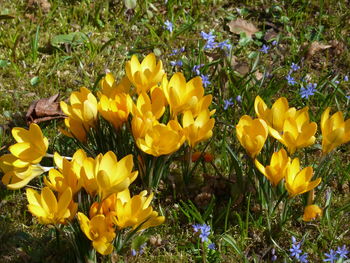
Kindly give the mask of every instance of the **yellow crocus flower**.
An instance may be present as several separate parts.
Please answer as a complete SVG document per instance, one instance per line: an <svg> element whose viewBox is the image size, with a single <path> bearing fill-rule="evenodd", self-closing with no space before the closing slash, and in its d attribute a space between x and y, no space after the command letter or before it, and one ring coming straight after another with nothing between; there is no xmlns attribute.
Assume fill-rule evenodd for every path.
<svg viewBox="0 0 350 263"><path fill-rule="evenodd" d="M311 190L318 186L321 181L321 178L318 178L312 182L311 179L313 175L313 168L309 166L300 171L300 163L298 158L295 158L288 167L286 176L285 177L285 186L291 197L293 197L297 195L302 194Z"/></svg>
<svg viewBox="0 0 350 263"><path fill-rule="evenodd" d="M14 190L19 189L27 185L31 180L40 175L46 171L44 168L39 165L30 165L23 167L19 168L13 165L13 163L18 162L18 158L10 154L6 154L0 157L0 169L4 174L2 178L2 183L7 186L8 189Z"/></svg>
<svg viewBox="0 0 350 263"><path fill-rule="evenodd" d="M21 168L25 167L31 164L35 164L39 163L46 154L48 147L48 138L44 137L40 128L37 124L31 123L29 129L29 130L22 128L17 127L12 129L12 134L17 143L9 147L9 151L11 152L13 156L19 158L11 164L16 167Z"/></svg>
<svg viewBox="0 0 350 263"><path fill-rule="evenodd" d="M139 148L144 152L151 155L156 156L165 155L170 154L178 150L184 142L186 138L183 134L181 127L177 121L171 120L167 125L163 124L157 124L148 129L145 133L144 137L136 137L136 143Z"/></svg>
<svg viewBox="0 0 350 263"><path fill-rule="evenodd" d="M290 117L285 120L283 126L282 134L277 131L273 129L269 129L270 134L276 139L280 142L286 146L290 154L293 154L297 149L305 147L312 145L315 141L315 134L317 130L317 124L314 122L310 122L309 117L308 111L308 107L305 107L296 114L294 118Z"/></svg>
<svg viewBox="0 0 350 263"><path fill-rule="evenodd" d="M95 159L89 158L85 159L81 172L82 182L83 186L88 193L93 196L97 193L99 194L102 200L103 200L113 193L117 193L126 189L136 179L138 172L136 171L132 172L133 166L133 159L132 155L128 155L118 161L116 156L113 152L109 151L105 155L99 154Z"/></svg>
<svg viewBox="0 0 350 263"><path fill-rule="evenodd" d="M135 229L140 226L139 231L145 229L162 224L165 220L165 216L158 216L158 212L154 211L150 204L153 198L152 192L147 198L147 191L143 191L138 195L136 195L130 198L130 193L128 189L124 190L126 191L121 192L117 195L117 199L115 213L115 217L112 218L114 222L120 229L124 228L131 227Z"/></svg>
<svg viewBox="0 0 350 263"><path fill-rule="evenodd" d="M195 119L191 111L187 111L184 113L182 121L183 125L183 132L190 146L193 148L200 142L205 140L211 137L213 133L212 130L214 126L215 120L210 118L210 113L208 109L206 109L201 112Z"/></svg>
<svg viewBox="0 0 350 263"><path fill-rule="evenodd" d="M346 143L350 141L350 119L344 121L343 113L339 111L330 117L329 118L329 113L331 109L329 106L323 113L321 117L322 144L322 150L325 155L340 145Z"/></svg>
<svg viewBox="0 0 350 263"><path fill-rule="evenodd" d="M64 192L67 187L70 187L73 195L78 192L81 188L82 184L80 178L80 169L74 169L75 163L74 159L71 162L64 158L63 157L62 165L62 169L60 169L60 171L55 169L51 169L47 177L44 177L44 183L53 190L58 191L56 192L60 193Z"/></svg>
<svg viewBox="0 0 350 263"><path fill-rule="evenodd" d="M238 139L241 144L249 154L251 158L255 158L260 152L267 138L268 134L268 127L265 121L259 118L253 119L247 115L243 115L240 119L236 127L236 134Z"/></svg>
<svg viewBox="0 0 350 263"><path fill-rule="evenodd" d="M98 104L98 110L102 117L112 124L116 130L117 129L120 128L123 123L127 121L129 114L130 110L129 108L131 104L131 99L129 95L125 93L119 93L114 96L114 98L110 98L105 95L101 94L100 100Z"/></svg>
<svg viewBox="0 0 350 263"><path fill-rule="evenodd" d="M129 93L131 85L129 79L125 76L121 79L120 84L116 82L114 77L111 73L107 73L101 80L100 82L101 92L97 93L100 98L102 94L112 99L116 97L114 96L120 93Z"/></svg>
<svg viewBox="0 0 350 263"><path fill-rule="evenodd" d="M269 165L265 167L256 159L255 160L255 164L259 171L270 181L273 186L277 186L280 181L286 176L288 168L290 163L290 159L287 154L287 152L283 149L282 149L277 152L273 153L271 158L270 165Z"/></svg>
<svg viewBox="0 0 350 263"><path fill-rule="evenodd" d="M62 101L60 102L60 106L63 112L70 118L74 120L83 124L86 131L88 131L90 127L95 127L97 119L97 100L95 96L85 87L81 87L79 92L73 92L70 96L70 105L69 105Z"/></svg>
<svg viewBox="0 0 350 263"><path fill-rule="evenodd" d="M304 221L308 222L314 220L318 217L321 217L322 215L322 210L319 206L314 204L315 205L307 205L304 210L303 218L303 222Z"/></svg>
<svg viewBox="0 0 350 263"><path fill-rule="evenodd" d="M262 97L258 96L255 98L254 107L255 111L258 117L264 120L268 125L270 127L278 131L278 132L282 132L285 119L289 117L294 117L297 111L294 107L290 108L289 107L288 100L284 97L279 98L272 106L270 110L265 103L261 98Z"/></svg>
<svg viewBox="0 0 350 263"><path fill-rule="evenodd" d="M194 78L187 82L183 74L178 72L173 75L169 82L166 76L163 77L162 84L161 86L164 92L164 94L169 104L172 115L175 117L180 113L185 111L190 110L194 112L196 111L200 101L204 94L204 90L201 78L198 76ZM207 100L211 100L209 96ZM201 103L208 103L206 101Z"/></svg>
<svg viewBox="0 0 350 263"><path fill-rule="evenodd" d="M77 206L76 202L71 205L72 199L72 192L69 186L61 195L58 200L52 191L47 187L43 187L41 194L31 188L27 188L26 192L28 201L29 203L28 208L31 213L37 217L40 223L45 224L64 224L77 212Z"/></svg>
<svg viewBox="0 0 350 263"><path fill-rule="evenodd" d="M110 227L110 226L104 215L99 214L95 216L90 220L83 213L79 212L78 215L78 219L81 229L89 240L91 240L93 246L97 252L103 255L107 255L112 253L113 249L112 243L115 236L114 228Z"/></svg>
<svg viewBox="0 0 350 263"><path fill-rule="evenodd" d="M161 81L163 76L165 73L163 67L162 61L160 59L157 64L155 55L152 53L145 57L143 61L140 63L136 55L133 55L130 61L127 62L125 68L126 74L131 83L136 87L137 94L141 94L143 92L147 92Z"/></svg>

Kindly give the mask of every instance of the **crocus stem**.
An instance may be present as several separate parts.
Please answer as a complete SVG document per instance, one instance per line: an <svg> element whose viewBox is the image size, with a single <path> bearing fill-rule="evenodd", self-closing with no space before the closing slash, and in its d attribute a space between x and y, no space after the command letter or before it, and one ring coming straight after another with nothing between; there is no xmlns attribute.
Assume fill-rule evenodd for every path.
<svg viewBox="0 0 350 263"><path fill-rule="evenodd" d="M155 165L157 158L158 157L152 157L152 161L150 170L148 176L148 188L151 188L149 189L150 191L152 187L153 189L153 176Z"/></svg>
<svg viewBox="0 0 350 263"><path fill-rule="evenodd" d="M60 245L60 233L58 228L55 224L55 228L56 238L57 246L59 249Z"/></svg>

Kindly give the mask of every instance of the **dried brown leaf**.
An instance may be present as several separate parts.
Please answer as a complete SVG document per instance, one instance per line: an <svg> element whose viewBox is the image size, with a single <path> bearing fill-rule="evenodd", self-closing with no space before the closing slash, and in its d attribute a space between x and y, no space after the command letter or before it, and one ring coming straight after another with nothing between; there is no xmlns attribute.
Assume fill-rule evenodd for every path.
<svg viewBox="0 0 350 263"><path fill-rule="evenodd" d="M317 42L319 41L316 41L312 42L309 48L307 53L307 57L305 58L309 59L313 56L318 52L322 50L324 50L332 47L331 45L327 45Z"/></svg>
<svg viewBox="0 0 350 263"><path fill-rule="evenodd" d="M66 118L63 112L61 111L58 99L60 94L56 94L48 98L45 98L35 101L30 105L26 115L26 119L29 125L31 122L37 123L54 119L62 118Z"/></svg>
<svg viewBox="0 0 350 263"><path fill-rule="evenodd" d="M28 0L28 6L29 8L33 8L35 4L36 5L39 6L42 10L44 13L48 13L50 11L51 5L48 0Z"/></svg>
<svg viewBox="0 0 350 263"><path fill-rule="evenodd" d="M259 31L255 26L254 24L243 19L239 19L239 18L237 19L232 21L227 24L227 25L232 33L239 34L243 32L247 35L246 36L251 38L255 33Z"/></svg>

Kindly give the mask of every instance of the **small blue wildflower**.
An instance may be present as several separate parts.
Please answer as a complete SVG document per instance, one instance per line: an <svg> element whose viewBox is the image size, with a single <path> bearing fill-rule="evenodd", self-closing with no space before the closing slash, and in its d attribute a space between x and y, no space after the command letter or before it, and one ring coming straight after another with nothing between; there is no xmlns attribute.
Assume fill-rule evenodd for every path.
<svg viewBox="0 0 350 263"><path fill-rule="evenodd" d="M164 23L164 24L166 28L170 33L173 32L173 24L168 20L167 19Z"/></svg>
<svg viewBox="0 0 350 263"><path fill-rule="evenodd" d="M169 56L174 56L179 54L185 51L185 47L181 47L180 49L173 49L171 53L170 52Z"/></svg>
<svg viewBox="0 0 350 263"><path fill-rule="evenodd" d="M215 35L214 36L212 32L206 33L204 31L200 31L202 32L200 33L202 38L205 40L209 41L213 41L211 42L215 41L216 36Z"/></svg>
<svg viewBox="0 0 350 263"><path fill-rule="evenodd" d="M302 250L300 248L301 244L299 243L293 243L292 246L292 248L290 248L290 253L291 251L290 256L292 257L296 257L294 258L299 259L300 255L302 252Z"/></svg>
<svg viewBox="0 0 350 263"><path fill-rule="evenodd" d="M208 241L208 237L210 234L211 229L209 225L203 224L201 227L201 232L199 236L201 238L201 242L204 242Z"/></svg>
<svg viewBox="0 0 350 263"><path fill-rule="evenodd" d="M348 75L346 75L345 74L344 79L345 82L349 81L349 79Z"/></svg>
<svg viewBox="0 0 350 263"><path fill-rule="evenodd" d="M217 47L217 43L213 41L207 41L205 45L204 44L204 49L213 49Z"/></svg>
<svg viewBox="0 0 350 263"><path fill-rule="evenodd" d="M346 95L348 96L344 96L349 100L350 100L350 95Z"/></svg>
<svg viewBox="0 0 350 263"><path fill-rule="evenodd" d="M208 249L215 250L216 248L214 243L212 243L208 245Z"/></svg>
<svg viewBox="0 0 350 263"><path fill-rule="evenodd" d="M277 259L277 255L275 255L275 251L276 253L275 248L272 248L271 253L272 254L271 261L276 261Z"/></svg>
<svg viewBox="0 0 350 263"><path fill-rule="evenodd" d="M175 67L175 66L182 67L183 63L181 60L177 60L179 61L170 61L170 64Z"/></svg>
<svg viewBox="0 0 350 263"><path fill-rule="evenodd" d="M192 226L195 233L199 232L200 228L201 230L201 225L199 224L196 224L192 225Z"/></svg>
<svg viewBox="0 0 350 263"><path fill-rule="evenodd" d="M196 75L200 75L200 70L199 69L203 66L205 65L203 64L199 64L201 65L197 65L193 66L192 71L196 73Z"/></svg>
<svg viewBox="0 0 350 263"><path fill-rule="evenodd" d="M324 254L326 257L326 259L323 259L323 262L328 262L335 263L333 262L337 261L337 253L332 249L331 248L330 253L326 253Z"/></svg>
<svg viewBox="0 0 350 263"><path fill-rule="evenodd" d="M269 49L270 49L270 47L264 44L260 50L262 52L266 54L267 54Z"/></svg>
<svg viewBox="0 0 350 263"><path fill-rule="evenodd" d="M276 46L278 43L275 39L271 44L274 46Z"/></svg>
<svg viewBox="0 0 350 263"><path fill-rule="evenodd" d="M223 50L229 50L227 51L231 50L232 46L233 45L229 44L228 40L224 40L226 41L219 42L217 43L217 47Z"/></svg>
<svg viewBox="0 0 350 263"><path fill-rule="evenodd" d="M333 82L336 84L338 84L341 83L337 80Z"/></svg>
<svg viewBox="0 0 350 263"><path fill-rule="evenodd" d="M226 110L235 103L233 102L232 98L231 98L227 100L224 100L224 110Z"/></svg>
<svg viewBox="0 0 350 263"><path fill-rule="evenodd" d="M239 96L236 96L235 100L239 103L243 102L242 101L242 99L241 95L237 95Z"/></svg>
<svg viewBox="0 0 350 263"><path fill-rule="evenodd" d="M308 258L308 253L303 253L305 254L300 255L299 260L299 262L304 263L308 263L307 256Z"/></svg>
<svg viewBox="0 0 350 263"><path fill-rule="evenodd" d="M286 79L288 83L288 85L290 85L294 86L296 83L297 85L297 83L293 77L289 74L288 74L286 78Z"/></svg>
<svg viewBox="0 0 350 263"><path fill-rule="evenodd" d="M131 253L132 256L136 256L137 254L136 250L134 248L133 250L132 248Z"/></svg>
<svg viewBox="0 0 350 263"><path fill-rule="evenodd" d="M336 252L340 258L344 258L342 259L348 258L347 255L349 252L344 244L342 247L338 246Z"/></svg>
<svg viewBox="0 0 350 263"><path fill-rule="evenodd" d="M306 99L315 94L317 85L316 83L309 83L306 88L302 87L300 91L300 94L301 98L306 98Z"/></svg>
<svg viewBox="0 0 350 263"><path fill-rule="evenodd" d="M300 66L298 64L292 63L290 67L292 71L296 71L300 69Z"/></svg>
<svg viewBox="0 0 350 263"><path fill-rule="evenodd" d="M205 88L211 84L210 80L209 82L209 77L207 75L201 74L200 76L202 80L202 83Z"/></svg>
<svg viewBox="0 0 350 263"><path fill-rule="evenodd" d="M292 243L295 244L297 243L296 239L293 235L291 238L292 239Z"/></svg>

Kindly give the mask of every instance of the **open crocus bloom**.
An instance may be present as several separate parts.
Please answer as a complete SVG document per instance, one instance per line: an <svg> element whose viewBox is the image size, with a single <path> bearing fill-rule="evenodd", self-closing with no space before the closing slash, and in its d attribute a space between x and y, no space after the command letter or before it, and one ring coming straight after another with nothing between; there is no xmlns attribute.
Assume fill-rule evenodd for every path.
<svg viewBox="0 0 350 263"><path fill-rule="evenodd" d="M39 163L46 154L48 147L48 138L44 137L40 128L37 124L32 123L29 128L29 130L22 128L17 127L12 129L12 134L17 143L9 147L9 151L13 154L12 155L18 158L14 163L13 161L13 166L20 168L22 168L31 164L35 164Z"/></svg>
<svg viewBox="0 0 350 263"><path fill-rule="evenodd" d="M297 195L302 194L311 190L318 186L321 181L321 178L318 178L312 182L311 179L313 175L313 168L309 166L300 171L300 163L298 158L295 158L289 166L287 171L287 175L285 177L285 182L286 180L285 186L291 197L293 197Z"/></svg>
<svg viewBox="0 0 350 263"><path fill-rule="evenodd" d="M140 63L136 55L133 55L130 61L127 62L125 68L126 74L130 81L136 88L136 92L139 94L143 92L148 92L148 90L152 88L158 84L162 79L162 78L165 73L163 67L162 61L159 60L157 64L155 55L152 53L145 57L143 61Z"/></svg>
<svg viewBox="0 0 350 263"><path fill-rule="evenodd" d="M130 193L128 189L124 190L126 191L120 192L117 196L116 208L115 211L116 215L114 218L114 223L120 228L133 227L131 228L135 229L140 226L139 231L150 227L159 225L163 223L166 217L162 216L158 216L158 212L154 211L150 204L153 198L153 194L150 194L147 198L147 191L143 191L138 195L136 195L130 198Z"/></svg>
<svg viewBox="0 0 350 263"><path fill-rule="evenodd" d="M28 206L29 211L38 218L39 222L43 224L65 224L69 219L73 217L77 210L78 205L74 203L71 206L72 198L72 192L69 187L62 193L58 200L52 191L48 187L44 187L40 194L36 191L30 188L27 188L26 192L29 205Z"/></svg>
<svg viewBox="0 0 350 263"><path fill-rule="evenodd" d="M265 167L256 159L255 160L255 164L256 166L263 175L271 182L273 186L277 186L280 181L286 176L288 167L289 167L290 162L290 158L288 157L287 152L283 149L279 150L279 151L272 154L270 165L269 165Z"/></svg>
<svg viewBox="0 0 350 263"><path fill-rule="evenodd" d="M93 246L96 250L98 252L103 255L107 255L113 252L113 248L112 242L115 237L114 228L110 227L109 223L104 215L101 214L95 215L90 221L83 213L79 212L78 215L78 219L81 229L84 233L88 239L92 241Z"/></svg>

